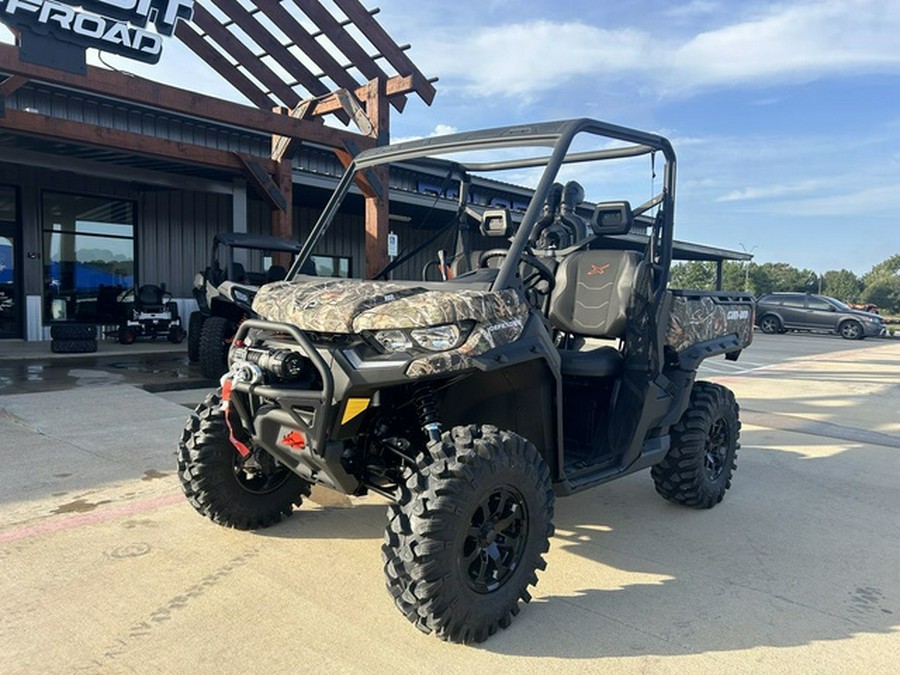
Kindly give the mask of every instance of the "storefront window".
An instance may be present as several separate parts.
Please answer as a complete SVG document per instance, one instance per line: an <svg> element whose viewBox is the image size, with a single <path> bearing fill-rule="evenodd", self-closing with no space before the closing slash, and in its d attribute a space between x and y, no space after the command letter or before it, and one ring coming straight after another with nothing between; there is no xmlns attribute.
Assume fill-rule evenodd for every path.
<svg viewBox="0 0 900 675"><path fill-rule="evenodd" d="M118 306L116 299L120 293L134 285L134 248L135 204L129 201L51 192L44 192L42 198L44 285L44 319L51 322L72 320L111 323L116 322Z"/></svg>

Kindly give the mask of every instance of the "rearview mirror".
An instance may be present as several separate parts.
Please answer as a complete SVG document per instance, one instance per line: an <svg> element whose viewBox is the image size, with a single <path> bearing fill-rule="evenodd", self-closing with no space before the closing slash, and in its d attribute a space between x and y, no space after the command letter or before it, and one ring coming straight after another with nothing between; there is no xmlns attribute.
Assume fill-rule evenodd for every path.
<svg viewBox="0 0 900 675"><path fill-rule="evenodd" d="M633 225L634 219L629 202L625 201L598 203L595 208L591 220L594 233L600 235L616 235L629 233Z"/></svg>

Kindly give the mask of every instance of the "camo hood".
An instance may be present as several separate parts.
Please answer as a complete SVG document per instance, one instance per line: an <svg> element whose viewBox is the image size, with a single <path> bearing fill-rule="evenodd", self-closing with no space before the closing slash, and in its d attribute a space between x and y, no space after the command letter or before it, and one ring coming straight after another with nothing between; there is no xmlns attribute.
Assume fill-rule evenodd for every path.
<svg viewBox="0 0 900 675"><path fill-rule="evenodd" d="M291 324L303 330L327 333L358 333L365 330L424 327L473 320L479 323L494 323L516 319L523 320L527 310L515 291L495 292L463 289L450 291L430 290L420 286L390 282L329 279L325 281L276 282L263 286L254 299L253 309L262 319Z"/></svg>

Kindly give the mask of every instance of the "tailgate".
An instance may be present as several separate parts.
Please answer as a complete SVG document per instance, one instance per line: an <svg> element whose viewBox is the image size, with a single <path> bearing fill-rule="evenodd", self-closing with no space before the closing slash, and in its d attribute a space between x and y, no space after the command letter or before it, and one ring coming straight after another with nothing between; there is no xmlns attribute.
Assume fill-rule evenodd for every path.
<svg viewBox="0 0 900 675"><path fill-rule="evenodd" d="M703 358L720 354L738 352L752 342L755 302L752 295L743 293L682 290L671 290L673 300L666 337L666 345L677 353L682 365L696 366Z"/></svg>

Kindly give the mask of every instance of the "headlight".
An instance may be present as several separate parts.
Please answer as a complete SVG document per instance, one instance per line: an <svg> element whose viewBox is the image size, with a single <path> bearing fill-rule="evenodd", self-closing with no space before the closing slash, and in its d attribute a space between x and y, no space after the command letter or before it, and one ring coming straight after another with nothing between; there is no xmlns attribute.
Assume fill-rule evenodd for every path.
<svg viewBox="0 0 900 675"><path fill-rule="evenodd" d="M424 328L410 329L395 329L383 330L375 332L373 337L385 352L392 353L408 351L415 349L433 352L441 352L456 348L462 343L468 330L462 329L457 325L449 324Z"/></svg>
<svg viewBox="0 0 900 675"><path fill-rule="evenodd" d="M410 334L413 340L421 347L427 350L436 352L449 350L455 348L460 343L460 333L459 329L456 325L451 324L447 325L412 330Z"/></svg>
<svg viewBox="0 0 900 675"><path fill-rule="evenodd" d="M231 291L232 299L236 302L248 305L252 303L255 293L241 288L234 287Z"/></svg>
<svg viewBox="0 0 900 675"><path fill-rule="evenodd" d="M383 330L375 333L373 338L388 352L401 352L411 349L413 345L410 337L403 330Z"/></svg>

